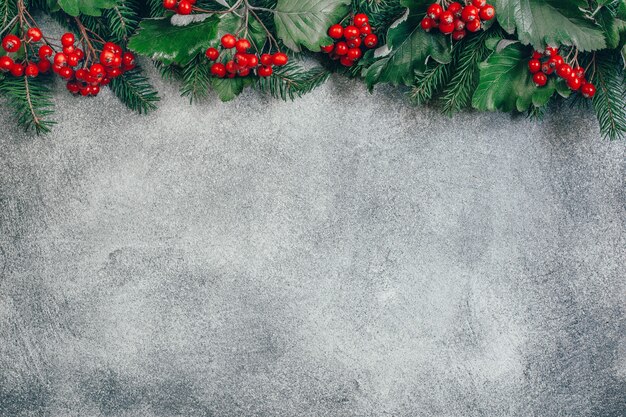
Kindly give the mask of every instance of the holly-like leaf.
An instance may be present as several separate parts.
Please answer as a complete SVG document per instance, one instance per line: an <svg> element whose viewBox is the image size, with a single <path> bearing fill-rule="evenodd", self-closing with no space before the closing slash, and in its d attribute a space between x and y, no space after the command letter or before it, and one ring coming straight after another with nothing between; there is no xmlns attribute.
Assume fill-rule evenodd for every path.
<svg viewBox="0 0 626 417"><path fill-rule="evenodd" d="M320 46L331 44L332 40L327 34L328 27L339 22L349 11L350 0L278 0L274 12L274 16L277 34L287 47L297 52L303 47L315 52L320 51Z"/></svg>
<svg viewBox="0 0 626 417"><path fill-rule="evenodd" d="M117 0L58 0L58 5L63 11L72 16L77 16L81 14L92 16L101 16L103 10L111 8L117 5Z"/></svg>
<svg viewBox="0 0 626 417"><path fill-rule="evenodd" d="M542 106L551 98L557 87L553 81L542 87L536 87L532 81L532 77L527 66L529 55L529 49L519 44L511 44L499 52L495 52L484 62L480 64L479 82L472 99L472 106L477 109L490 111L499 110L509 112L514 110L521 112L527 110L531 104Z"/></svg>
<svg viewBox="0 0 626 417"><path fill-rule="evenodd" d="M211 16L203 21L189 24L185 26L173 26L167 18L155 19L146 19L141 22L139 31L129 41L128 48L135 52L144 55L168 65L174 63L184 65L217 38L217 30L219 19L215 16Z"/></svg>
<svg viewBox="0 0 626 417"><path fill-rule="evenodd" d="M377 82L387 82L397 85L401 84L412 85L416 73L423 73L427 68L427 62L431 58L440 63L447 64L452 60L449 38L438 32L427 33L420 28L418 15L413 15L396 26L389 29L387 37L387 45L389 53L369 67L365 74L366 82L370 88Z"/></svg>
<svg viewBox="0 0 626 417"><path fill-rule="evenodd" d="M548 45L558 46L563 45L573 45L582 51L591 51L605 48L606 44L602 30L584 17L582 9L588 6L587 0L495 0L498 23L509 33L513 33L517 29L518 38L525 44L531 44L536 50L543 50Z"/></svg>
<svg viewBox="0 0 626 417"><path fill-rule="evenodd" d="M232 79L228 78L212 78L211 83L213 88L219 96L220 100L224 102L232 100L242 92L244 88L252 83L252 79L248 77L244 78L237 77Z"/></svg>

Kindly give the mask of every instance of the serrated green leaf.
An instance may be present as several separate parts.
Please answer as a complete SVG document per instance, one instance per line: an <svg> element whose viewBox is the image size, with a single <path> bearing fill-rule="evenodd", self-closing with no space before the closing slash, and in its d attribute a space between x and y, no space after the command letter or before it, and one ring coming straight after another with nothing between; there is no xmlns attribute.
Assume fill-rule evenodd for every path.
<svg viewBox="0 0 626 417"><path fill-rule="evenodd" d="M377 82L387 82L397 85L401 84L412 85L415 74L424 72L427 68L427 62L431 58L440 63L445 64L449 63L452 58L449 38L439 33L428 33L422 30L417 18L411 17L388 30L387 43L390 50L387 55L370 66L365 74L366 82L370 88Z"/></svg>
<svg viewBox="0 0 626 417"><path fill-rule="evenodd" d="M320 47L332 43L332 39L327 34L327 30L331 25L336 23L349 12L350 0L278 0L274 12L275 23L278 37L284 42L285 46L297 52L303 47L315 52L320 51Z"/></svg>
<svg viewBox="0 0 626 417"><path fill-rule="evenodd" d="M542 50L548 45L573 45L582 51L591 51L606 48L606 43L602 31L590 21L585 18L581 8L588 7L587 0L495 0L498 23L509 33L513 33L517 29L518 38L525 44L531 44L535 49Z"/></svg>
<svg viewBox="0 0 626 417"><path fill-rule="evenodd" d="M58 5L63 11L72 16L77 16L81 14L92 16L101 16L104 9L108 9L113 7L117 4L117 0L58 0Z"/></svg>
<svg viewBox="0 0 626 417"><path fill-rule="evenodd" d="M128 49L168 65L174 63L182 65L186 64L196 55L217 39L217 28L220 20L214 15L201 22L194 23L184 26L173 26L167 18L155 19L146 19L141 22L139 31L129 40Z"/></svg>
<svg viewBox="0 0 626 417"><path fill-rule="evenodd" d="M479 82L472 99L472 106L479 110L486 110L517 111L521 112L527 110L532 103L545 104L552 96L556 88L553 82L543 87L537 88L532 81L532 77L527 67L530 52L525 47L519 44L511 44L498 53L494 53L484 62L480 64Z"/></svg>
<svg viewBox="0 0 626 417"><path fill-rule="evenodd" d="M232 100L242 92L244 88L252 83L252 79L248 77L244 78L237 77L232 79L226 78L211 78L211 84L213 88L219 96L220 100L224 102Z"/></svg>

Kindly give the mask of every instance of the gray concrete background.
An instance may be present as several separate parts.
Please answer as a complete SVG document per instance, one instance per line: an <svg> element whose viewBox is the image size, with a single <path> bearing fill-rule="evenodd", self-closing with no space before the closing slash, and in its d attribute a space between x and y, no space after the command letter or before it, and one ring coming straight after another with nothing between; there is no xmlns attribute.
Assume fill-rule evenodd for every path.
<svg viewBox="0 0 626 417"><path fill-rule="evenodd" d="M5 106L0 111L0 371L1 416L589 416L617 417L626 415L626 207L624 142L602 141L592 114L564 111L538 123L502 114L463 113L449 120L430 109L410 107L399 93L383 89L370 96L361 84L336 77L320 89L293 104L274 101L250 92L226 105L214 99L192 108L178 96L177 85L154 80L164 98L158 111L147 117L130 114L107 92L95 99L71 99L58 87L57 126L48 137L30 137L15 129Z"/></svg>

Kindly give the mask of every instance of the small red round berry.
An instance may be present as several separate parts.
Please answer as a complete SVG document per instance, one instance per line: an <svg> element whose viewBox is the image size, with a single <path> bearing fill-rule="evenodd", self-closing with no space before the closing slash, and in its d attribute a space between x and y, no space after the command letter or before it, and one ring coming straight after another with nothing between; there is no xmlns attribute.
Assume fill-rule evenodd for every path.
<svg viewBox="0 0 626 417"><path fill-rule="evenodd" d="M573 68L573 75L579 78L584 78L585 76L585 70L581 67L578 66Z"/></svg>
<svg viewBox="0 0 626 417"><path fill-rule="evenodd" d="M448 6L447 10L453 13L456 17L460 17L463 7L460 2L453 2Z"/></svg>
<svg viewBox="0 0 626 417"><path fill-rule="evenodd" d="M250 69L248 68L240 68L237 74L241 77L245 77L249 75L250 73Z"/></svg>
<svg viewBox="0 0 626 417"><path fill-rule="evenodd" d="M346 43L346 42L341 41L341 42L336 43L334 51L336 55L341 56L346 55L349 49Z"/></svg>
<svg viewBox="0 0 626 417"><path fill-rule="evenodd" d="M455 41L459 41L463 39L466 35L467 33L465 29L461 29L463 30L457 30L453 31L452 35L452 39Z"/></svg>
<svg viewBox="0 0 626 417"><path fill-rule="evenodd" d="M529 70L532 74L539 72L541 69L541 62L537 59L531 59L528 64Z"/></svg>
<svg viewBox="0 0 626 417"><path fill-rule="evenodd" d="M272 61L275 66L282 66L286 65L288 61L288 57L285 53L279 52L278 52L273 55L273 57Z"/></svg>
<svg viewBox="0 0 626 417"><path fill-rule="evenodd" d="M447 23L441 22L439 25L439 29L441 32L442 33L446 35L451 34L455 29L454 23Z"/></svg>
<svg viewBox="0 0 626 417"><path fill-rule="evenodd" d="M91 93L93 96L97 96L100 91L100 87L97 85L92 85L91 88Z"/></svg>
<svg viewBox="0 0 626 417"><path fill-rule="evenodd" d="M273 71L272 67L268 66L263 66L258 69L258 75L261 77L268 77L272 75Z"/></svg>
<svg viewBox="0 0 626 417"><path fill-rule="evenodd" d="M111 80L109 77L106 77L101 80L100 85L105 86L109 84Z"/></svg>
<svg viewBox="0 0 626 417"><path fill-rule="evenodd" d="M355 61L362 57L362 52L360 48L350 48L347 53L347 58L352 60Z"/></svg>
<svg viewBox="0 0 626 417"><path fill-rule="evenodd" d="M356 48L360 46L362 42L362 38L358 37L357 38L347 41L347 46L350 48Z"/></svg>
<svg viewBox="0 0 626 417"><path fill-rule="evenodd" d="M538 72L533 75L533 81L537 87L541 87L546 85L548 80L547 75L542 72Z"/></svg>
<svg viewBox="0 0 626 417"><path fill-rule="evenodd" d="M426 31L428 32L429 31L436 26L434 19L430 17L424 17L421 22L421 28Z"/></svg>
<svg viewBox="0 0 626 417"><path fill-rule="evenodd" d="M378 43L378 39L377 35L373 34L369 34L371 35L367 35L364 40L364 45L368 48L372 48L376 47Z"/></svg>
<svg viewBox="0 0 626 417"><path fill-rule="evenodd" d="M23 75L24 73L24 67L23 65L18 63L14 63L11 67L10 70L11 74L16 77L19 77Z"/></svg>
<svg viewBox="0 0 626 417"><path fill-rule="evenodd" d="M163 0L163 7L166 9L171 10L175 8L177 3L177 0Z"/></svg>
<svg viewBox="0 0 626 417"><path fill-rule="evenodd" d="M343 27L339 24L335 24L330 27L328 31L328 34L331 38L336 39L340 39L343 35L343 31L344 31Z"/></svg>
<svg viewBox="0 0 626 417"><path fill-rule="evenodd" d="M121 68L108 68L106 72L106 77L111 78L115 78L121 75L122 73L123 72L119 69Z"/></svg>
<svg viewBox="0 0 626 417"><path fill-rule="evenodd" d="M548 62L543 62L541 65L541 70L544 74L549 75L553 73L554 69L550 66Z"/></svg>
<svg viewBox="0 0 626 417"><path fill-rule="evenodd" d="M567 79L567 84L570 89L574 91L577 91L581 86L581 79L576 77L569 77L571 78Z"/></svg>
<svg viewBox="0 0 626 417"><path fill-rule="evenodd" d="M236 38L231 34L225 34L221 39L221 43L224 48L228 49L232 49L236 44Z"/></svg>
<svg viewBox="0 0 626 417"><path fill-rule="evenodd" d="M66 55L60 52L58 53L56 53L53 60L54 64L58 66L66 66L67 64L67 59Z"/></svg>
<svg viewBox="0 0 626 417"><path fill-rule="evenodd" d="M122 51L120 46L112 42L106 42L103 47L103 50L107 50L112 52L115 54L121 54Z"/></svg>
<svg viewBox="0 0 626 417"><path fill-rule="evenodd" d="M350 67L354 64L354 61L350 59L346 56L344 56L340 58L340 62L343 66Z"/></svg>
<svg viewBox="0 0 626 417"><path fill-rule="evenodd" d="M0 58L0 69L2 70L9 71L14 63L14 62L12 58L8 56L3 56L1 57Z"/></svg>
<svg viewBox="0 0 626 417"><path fill-rule="evenodd" d="M238 67L240 68L244 67L247 67L248 63L247 55L239 52L234 55L234 60Z"/></svg>
<svg viewBox="0 0 626 417"><path fill-rule="evenodd" d="M133 53L129 52L125 52L122 56L122 65L128 70L133 69L136 65L135 55Z"/></svg>
<svg viewBox="0 0 626 417"><path fill-rule="evenodd" d="M434 19L438 19L443 10L442 6L436 3L434 3L429 6L427 10L427 14L430 18Z"/></svg>
<svg viewBox="0 0 626 417"><path fill-rule="evenodd" d="M70 46L63 47L63 52L66 56L71 54L74 53L75 49L76 49L74 45L68 45Z"/></svg>
<svg viewBox="0 0 626 417"><path fill-rule="evenodd" d="M455 19L454 22L455 31L460 31L465 29L466 25L464 21L460 19Z"/></svg>
<svg viewBox="0 0 626 417"><path fill-rule="evenodd" d="M41 40L43 36L42 31L38 28L36 27L32 27L27 30L27 37L28 37L30 41L37 42Z"/></svg>
<svg viewBox="0 0 626 417"><path fill-rule="evenodd" d="M540 52L536 51L534 51L532 55L532 59L540 59L544 57L544 54Z"/></svg>
<svg viewBox="0 0 626 417"><path fill-rule="evenodd" d="M210 71L212 72L210 73L220 78L223 78L226 74L226 68L224 64L222 63L214 63L211 67Z"/></svg>
<svg viewBox="0 0 626 417"><path fill-rule="evenodd" d="M238 69L238 67L234 61L235 60L231 60L227 62L225 66L228 73L236 73Z"/></svg>
<svg viewBox="0 0 626 417"><path fill-rule="evenodd" d="M367 35L372 33L372 29L370 25L368 24L364 25L359 29L361 35Z"/></svg>
<svg viewBox="0 0 626 417"><path fill-rule="evenodd" d="M74 74L74 70L67 66L65 66L60 69L58 73L61 77L67 79L71 78Z"/></svg>
<svg viewBox="0 0 626 417"><path fill-rule="evenodd" d="M62 35L61 40L62 46L66 47L69 46L73 45L75 42L75 37L73 33L71 33L67 32Z"/></svg>
<svg viewBox="0 0 626 417"><path fill-rule="evenodd" d="M178 5L176 11L178 14L183 15L187 15L191 14L192 10L192 3L188 0L181 0Z"/></svg>
<svg viewBox="0 0 626 417"><path fill-rule="evenodd" d="M4 37L2 41L2 46L5 50L7 52L12 53L18 51L21 46L21 42L20 38L13 34L9 34Z"/></svg>
<svg viewBox="0 0 626 417"><path fill-rule="evenodd" d="M106 66L111 66L115 58L116 54L109 50L103 50L100 54L100 55L99 59L100 63Z"/></svg>
<svg viewBox="0 0 626 417"><path fill-rule="evenodd" d="M468 5L463 8L461 16L462 20L466 22L470 22L478 19L479 17L479 9L476 7L472 5Z"/></svg>
<svg viewBox="0 0 626 417"><path fill-rule="evenodd" d="M51 66L51 62L46 59L41 59L37 64L38 69L40 73L46 73L50 70Z"/></svg>
<svg viewBox="0 0 626 417"><path fill-rule="evenodd" d="M487 21L488 21L494 18L496 13L495 10L494 6L488 4L480 9L479 16L482 20Z"/></svg>
<svg viewBox="0 0 626 417"><path fill-rule="evenodd" d="M440 22L440 25L446 23L444 24L449 24L454 22L454 19L455 17L453 13L449 11L445 11L441 13L439 18Z"/></svg>
<svg viewBox="0 0 626 417"><path fill-rule="evenodd" d="M88 76L88 72L85 68L81 68L75 71L75 78L78 80L83 80Z"/></svg>
<svg viewBox="0 0 626 417"><path fill-rule="evenodd" d="M74 51L74 53L78 58L80 60L84 58L84 53L82 49L78 48L77 47Z"/></svg>
<svg viewBox="0 0 626 417"><path fill-rule="evenodd" d="M205 54L208 59L214 61L219 57L219 51L215 48L211 47L206 50Z"/></svg>
<svg viewBox="0 0 626 417"><path fill-rule="evenodd" d="M582 85L581 91L582 95L586 98L591 98L595 96L596 90L594 84L590 83L586 83L583 87Z"/></svg>
<svg viewBox="0 0 626 417"><path fill-rule="evenodd" d="M327 53L331 53L334 49L334 44L329 45L323 46L322 45L321 50L322 52Z"/></svg>
<svg viewBox="0 0 626 417"><path fill-rule="evenodd" d="M478 8L482 8L483 7L486 5L486 0L472 0L472 5Z"/></svg>
<svg viewBox="0 0 626 417"><path fill-rule="evenodd" d="M344 37L348 40L354 39L359 36L360 32L359 29L354 26L347 26L344 30Z"/></svg>
<svg viewBox="0 0 626 417"><path fill-rule="evenodd" d="M76 94L80 91L80 87L78 83L75 81L68 81L66 85L67 90L71 92L72 94Z"/></svg>
<svg viewBox="0 0 626 417"><path fill-rule="evenodd" d="M466 29L471 32L478 32L482 27L482 23L480 19L474 19L476 20L472 20L466 23Z"/></svg>
<svg viewBox="0 0 626 417"><path fill-rule="evenodd" d="M359 13L354 16L353 21L354 26L359 27L359 28L369 23L369 19L367 15L363 13Z"/></svg>
<svg viewBox="0 0 626 417"><path fill-rule="evenodd" d="M556 74L560 77L566 79L570 78L571 74L572 76L573 71L571 66L567 64L563 64L556 68Z"/></svg>
<svg viewBox="0 0 626 417"><path fill-rule="evenodd" d="M240 39L236 41L235 47L237 51L238 52L243 53L247 52L247 50L251 48L251 44L249 40L245 39Z"/></svg>
<svg viewBox="0 0 626 417"><path fill-rule="evenodd" d="M90 94L90 86L81 86L79 90L79 91L82 96L86 96Z"/></svg>
<svg viewBox="0 0 626 417"><path fill-rule="evenodd" d="M29 77L37 77L39 74L39 70L36 64L34 63L30 63L26 66L25 71L25 75Z"/></svg>
<svg viewBox="0 0 626 417"><path fill-rule="evenodd" d="M89 74L98 80L102 79L106 74L106 71L103 65L99 64L94 64L90 67Z"/></svg>
<svg viewBox="0 0 626 417"><path fill-rule="evenodd" d="M51 57L53 53L53 52L52 48L48 45L43 45L39 48L38 53L39 57L43 59L44 58Z"/></svg>
<svg viewBox="0 0 626 417"><path fill-rule="evenodd" d="M545 56L553 56L557 54L558 54L558 48L554 47L548 46L545 51Z"/></svg>
<svg viewBox="0 0 626 417"><path fill-rule="evenodd" d="M548 60L548 64L549 64L551 68L556 69L562 65L564 64L564 59L559 55L554 55Z"/></svg>
<svg viewBox="0 0 626 417"><path fill-rule="evenodd" d="M72 53L72 54L67 55L67 62L69 66L74 67L78 65L79 61L78 57L76 54Z"/></svg>
<svg viewBox="0 0 626 417"><path fill-rule="evenodd" d="M262 54L260 58L260 61L263 66L271 66L273 62L273 58L271 54Z"/></svg>
<svg viewBox="0 0 626 417"><path fill-rule="evenodd" d="M254 54L247 54L247 66L251 68L256 68L259 64L259 58Z"/></svg>

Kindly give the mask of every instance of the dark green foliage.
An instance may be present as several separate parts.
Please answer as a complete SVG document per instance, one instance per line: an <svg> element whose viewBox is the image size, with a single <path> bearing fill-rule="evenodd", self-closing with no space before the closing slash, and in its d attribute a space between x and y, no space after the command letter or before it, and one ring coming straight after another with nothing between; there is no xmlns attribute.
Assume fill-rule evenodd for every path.
<svg viewBox="0 0 626 417"><path fill-rule="evenodd" d="M288 99L292 100L305 94L308 93L322 84L327 80L330 74L325 68L319 66L309 69L305 69L295 63L290 63L285 66L280 68L276 68L272 77L264 78L260 78L258 83L259 89L263 92L271 94L274 98Z"/></svg>
<svg viewBox="0 0 626 417"><path fill-rule="evenodd" d="M111 40L118 43L126 43L128 39L135 31L139 23L139 16L137 12L137 5L132 1L124 0L126 1L121 1L114 7L105 11L105 16L108 26Z"/></svg>
<svg viewBox="0 0 626 417"><path fill-rule="evenodd" d="M50 81L49 77L40 77L36 78L24 77L15 77L9 76L0 81L0 92L6 99L9 105L12 109L18 124L22 126L27 130L33 130L38 134L48 132L55 122L49 119L53 111L52 94L50 88Z"/></svg>
<svg viewBox="0 0 626 417"><path fill-rule="evenodd" d="M156 104L159 100L159 96L147 79L142 73L140 67L134 69L125 73L121 76L111 80L110 87L114 94L130 109L144 114L156 109Z"/></svg>
<svg viewBox="0 0 626 417"><path fill-rule="evenodd" d="M190 103L206 98L209 88L211 80L210 65L203 56L197 56L188 64L182 69L182 79L183 83L181 89L181 95L185 97L189 97Z"/></svg>
<svg viewBox="0 0 626 417"><path fill-rule="evenodd" d="M617 51L603 51L596 54L592 66L592 75L589 80L595 84L597 91L592 103L599 122L601 131L604 136L612 140L626 137L626 87L625 74L621 57Z"/></svg>
<svg viewBox="0 0 626 417"><path fill-rule="evenodd" d="M425 72L416 75L415 80L410 92L409 96L412 102L417 105L423 104L431 100L439 93L440 93L449 80L451 75L452 63L448 64L442 64L432 61Z"/></svg>
<svg viewBox="0 0 626 417"><path fill-rule="evenodd" d="M15 0L0 0L0 30L4 29L8 24L15 16L17 11L16 2ZM0 35L4 35L4 32L0 32Z"/></svg>

